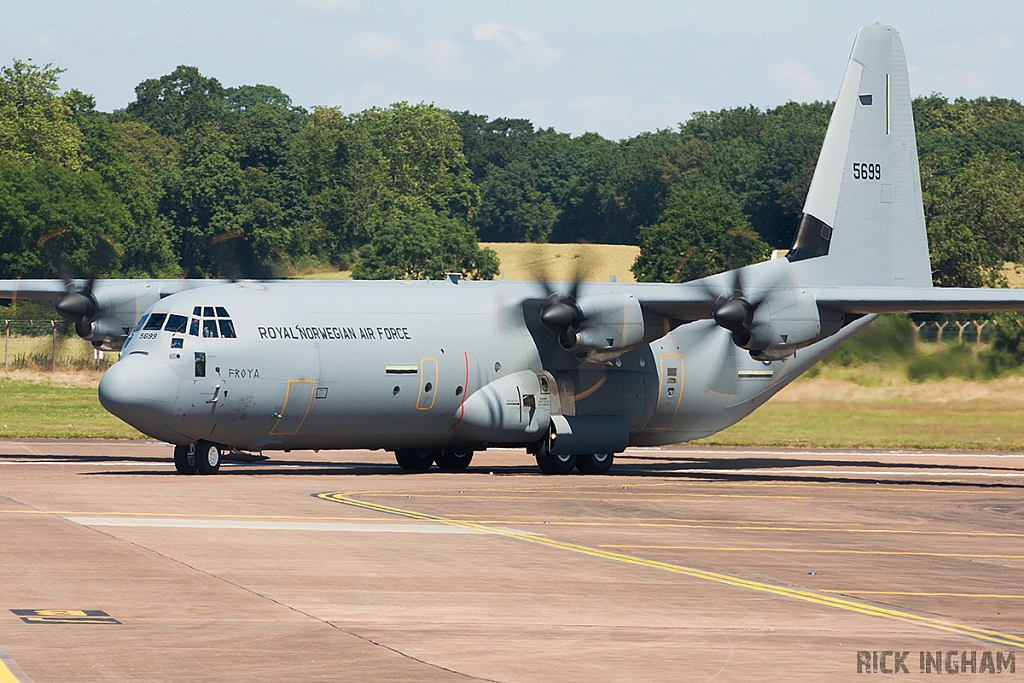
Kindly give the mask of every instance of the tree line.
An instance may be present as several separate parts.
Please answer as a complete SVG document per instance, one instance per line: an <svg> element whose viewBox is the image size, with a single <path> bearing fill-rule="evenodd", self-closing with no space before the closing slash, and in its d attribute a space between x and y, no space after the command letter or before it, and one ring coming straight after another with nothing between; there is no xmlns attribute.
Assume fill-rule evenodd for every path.
<svg viewBox="0 0 1024 683"><path fill-rule="evenodd" d="M752 106L694 114L678 126L616 141L592 133L576 136L536 127L528 120L449 111L431 105L399 103L348 114L335 107L298 108L282 90L265 84L228 87L188 65L137 85L134 101L111 113L97 111L93 97L76 90L60 91L60 68L17 60L0 70L0 278L74 276L181 277L278 277L333 264L363 278L439 277L451 270L486 279L498 273L498 259L478 241L535 241L639 244L642 252L633 270L641 281L683 281L764 258L772 248L789 248L832 109L832 103L790 103L764 110ZM977 286L1002 282L1002 263L1021 261L1024 248L1024 106L1011 99L950 100L935 94L913 100L935 282L942 285Z"/></svg>

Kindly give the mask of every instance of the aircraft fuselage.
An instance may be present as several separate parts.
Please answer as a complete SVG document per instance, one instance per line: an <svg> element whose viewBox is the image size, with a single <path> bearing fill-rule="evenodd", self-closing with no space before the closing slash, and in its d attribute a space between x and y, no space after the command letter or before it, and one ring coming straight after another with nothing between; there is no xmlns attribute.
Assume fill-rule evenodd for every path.
<svg viewBox="0 0 1024 683"><path fill-rule="evenodd" d="M624 421L629 445L659 445L703 437L741 419L848 336L845 332L802 351L799 359L761 363L733 344L728 333L707 320L682 325L607 362L586 362L559 347L552 333L526 321L524 300L541 299L536 282L437 282L235 283L185 291L160 300L142 319L101 384L100 399L110 411L152 437L180 445L204 440L243 450L381 448L478 449L491 445L528 445L544 437L550 421L565 417ZM588 292L617 291L643 285L587 284Z"/></svg>

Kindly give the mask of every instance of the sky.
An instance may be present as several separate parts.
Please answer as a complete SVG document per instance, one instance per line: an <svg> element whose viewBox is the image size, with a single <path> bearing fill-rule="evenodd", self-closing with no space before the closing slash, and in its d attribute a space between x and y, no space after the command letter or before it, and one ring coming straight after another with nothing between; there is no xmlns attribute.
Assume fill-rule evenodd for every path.
<svg viewBox="0 0 1024 683"><path fill-rule="evenodd" d="M351 112L400 101L430 102L447 109L531 120L535 125L575 134L595 132L614 140L680 124L693 112L751 105L764 108L794 101L834 100L859 25L877 20L897 27L904 42L914 94L941 93L948 97L998 96L1024 101L1024 4L1017 0L867 0L842 2L633 0L447 0L151 0L42 0L6 5L0 25L0 63L9 65L14 58L65 68L60 86L93 94L101 111L120 109L132 101L137 83L170 73L179 64L193 65L227 86L262 83L279 87L299 106L327 105Z"/></svg>

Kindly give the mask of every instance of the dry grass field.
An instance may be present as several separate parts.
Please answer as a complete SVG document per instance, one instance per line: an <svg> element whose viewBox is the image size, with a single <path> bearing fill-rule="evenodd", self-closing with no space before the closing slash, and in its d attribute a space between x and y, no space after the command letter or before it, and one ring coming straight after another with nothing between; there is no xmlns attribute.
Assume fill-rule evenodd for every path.
<svg viewBox="0 0 1024 683"><path fill-rule="evenodd" d="M506 243L481 243L482 247L490 248L498 254L500 265L498 279L515 280L537 280L544 276L553 281L570 281L578 275L585 281L609 281L613 275L618 282L635 282L631 268L639 252L639 247L631 245L621 245ZM300 279L327 280L351 280L351 272L326 269L322 269L300 275Z"/></svg>
<svg viewBox="0 0 1024 683"><path fill-rule="evenodd" d="M480 243L485 247L493 249L500 259L500 270L505 280L536 280L543 276L552 281L572 281L578 274L584 281L607 282L613 277L619 282L635 282L631 268L639 252L639 247L630 245L502 243Z"/></svg>

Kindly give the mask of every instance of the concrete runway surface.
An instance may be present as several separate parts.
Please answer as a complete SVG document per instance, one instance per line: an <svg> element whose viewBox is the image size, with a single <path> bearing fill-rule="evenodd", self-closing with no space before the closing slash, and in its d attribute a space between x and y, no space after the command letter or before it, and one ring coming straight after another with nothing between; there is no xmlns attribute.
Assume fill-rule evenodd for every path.
<svg viewBox="0 0 1024 683"><path fill-rule="evenodd" d="M219 476L176 476L165 444L117 441L0 440L0 683L66 681L559 681L858 680L868 671L899 673L901 680L931 680L938 668L963 680L1024 677L1024 454L1020 453L699 448L636 449L625 453L609 476L542 476L522 450L479 453L466 474L403 474L388 452L293 452L264 462L224 465Z"/></svg>

